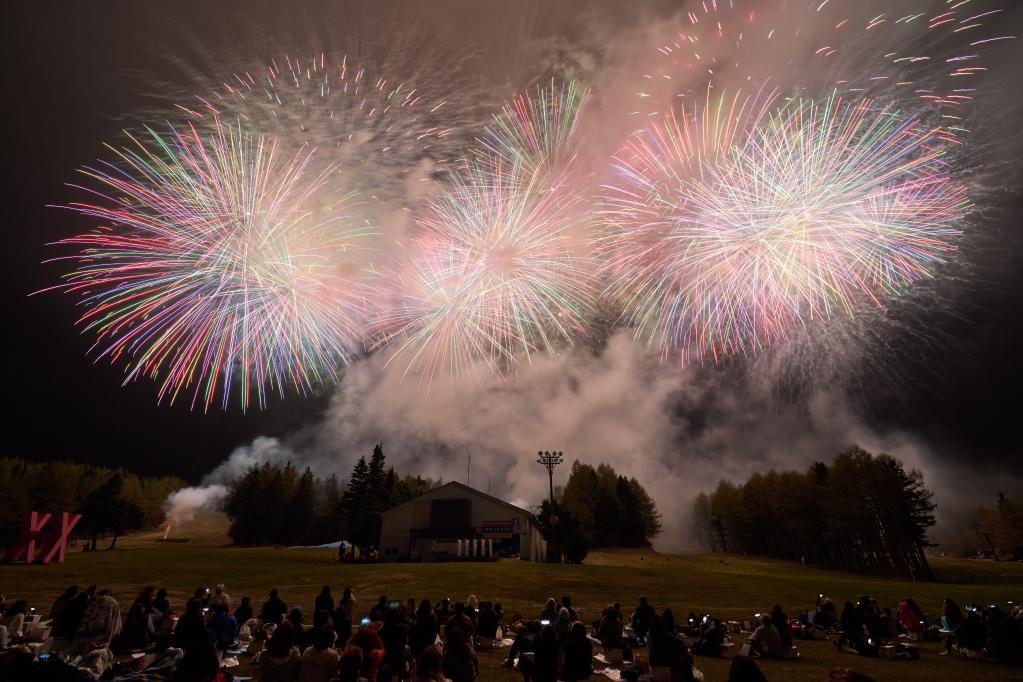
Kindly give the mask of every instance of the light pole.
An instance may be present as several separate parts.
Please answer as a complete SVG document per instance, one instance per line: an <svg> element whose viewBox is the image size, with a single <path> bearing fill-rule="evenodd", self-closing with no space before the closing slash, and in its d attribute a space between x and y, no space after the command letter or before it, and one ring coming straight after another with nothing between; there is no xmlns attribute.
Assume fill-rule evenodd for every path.
<svg viewBox="0 0 1023 682"><path fill-rule="evenodd" d="M549 475L550 513L551 535L551 546L548 551L548 562L556 562L560 562L560 553L557 542L557 527L558 521L555 508L555 501L553 485L553 472L557 465L563 462L563 452L559 451L538 451L538 457L537 462L545 466Z"/></svg>

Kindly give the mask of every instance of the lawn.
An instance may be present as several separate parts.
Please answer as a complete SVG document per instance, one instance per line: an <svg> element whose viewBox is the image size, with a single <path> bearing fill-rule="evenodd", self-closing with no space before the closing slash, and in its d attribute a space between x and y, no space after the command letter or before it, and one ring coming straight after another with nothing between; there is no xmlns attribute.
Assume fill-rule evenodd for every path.
<svg viewBox="0 0 1023 682"><path fill-rule="evenodd" d="M841 603L866 593L893 607L902 598L912 596L929 615L939 612L942 598L948 594L960 603L1023 600L1023 564L934 559L937 583L914 583L815 570L775 561L717 555L668 555L635 551L594 552L581 566L554 566L509 560L486 564L339 564L332 550L294 549L242 549L219 546L214 534L196 534L198 542L176 545L154 543L154 534L125 538L117 550L92 553L70 551L65 565L0 565L0 592L45 610L66 584L96 584L111 588L124 605L143 585L165 586L178 609L197 586L224 582L234 600L250 594L258 607L270 587L277 586L288 604L309 607L322 585L329 584L338 595L342 586L352 586L362 608L368 608L377 595L386 594L395 599L451 597L461 601L470 593L502 603L507 614L522 612L534 618L547 596L571 595L583 621L594 620L607 602L619 601L628 609L644 594L658 610L670 606L679 619L691 611L709 612L721 617L742 618L780 602L791 616L811 606L820 591ZM832 666L847 666L869 674L878 680L928 681L964 678L973 681L1023 679L1023 669L939 657L937 645L923 644L921 661L894 662L866 659L838 651L828 642L800 642L801 660L790 662L763 662L768 679L823 682ZM483 680L521 680L517 673L500 668L501 652L482 653ZM727 661L697 658L697 665L711 682L727 679Z"/></svg>

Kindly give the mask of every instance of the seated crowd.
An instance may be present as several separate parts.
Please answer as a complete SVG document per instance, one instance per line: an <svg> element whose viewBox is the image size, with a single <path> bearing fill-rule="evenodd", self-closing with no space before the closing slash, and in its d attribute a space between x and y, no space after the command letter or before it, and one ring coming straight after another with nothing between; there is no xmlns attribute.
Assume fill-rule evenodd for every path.
<svg viewBox="0 0 1023 682"><path fill-rule="evenodd" d="M290 607L273 588L257 612L248 595L235 605L223 586L197 589L180 610L171 603L166 590L146 587L124 612L110 591L91 586L84 590L72 585L55 600L44 618L22 600L7 604L0 595L0 679L123 679L201 682L228 679L235 654L250 653L260 682L388 682L401 680L471 682L479 678L478 650L510 644L504 665L518 670L525 682L573 682L592 678L595 663L620 667L621 679L637 679L645 673L655 680L691 682L703 678L694 666L694 656L732 656L728 682L761 682L767 679L754 659L798 657L793 638L825 639L824 633L837 632L836 647L862 655L916 658L916 649L902 640L944 638L945 652L960 651L965 655L1019 661L1023 650L1023 609L972 606L963 613L951 599L946 599L941 619L932 624L912 599L902 601L894 614L866 595L855 606L849 601L838 617L831 601L819 594L816 607L791 620L779 604L747 625L748 637L733 657L728 634L740 631L740 624L690 612L687 623L677 622L670 608L659 614L644 596L630 613L618 603L608 604L596 619L583 623L569 597L549 598L535 619L519 613L506 615L501 605L470 596L463 602L391 601L384 595L361 612L350 587L336 601L328 585L314 598L311 621L301 606ZM836 671L834 679L867 680L865 676ZM646 648L643 656L632 655L640 647Z"/></svg>

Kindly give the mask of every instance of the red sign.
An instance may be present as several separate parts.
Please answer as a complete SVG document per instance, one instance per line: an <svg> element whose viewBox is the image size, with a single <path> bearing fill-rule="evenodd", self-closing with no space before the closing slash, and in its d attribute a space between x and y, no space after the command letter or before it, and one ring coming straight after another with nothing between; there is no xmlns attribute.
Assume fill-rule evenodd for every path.
<svg viewBox="0 0 1023 682"><path fill-rule="evenodd" d="M53 514L33 511L25 514L22 530L17 540L10 548L4 559L5 562L14 561L36 562L46 564L56 559L62 563L65 557L66 544L71 532L82 516L65 512L59 513L56 527L45 529ZM36 557L37 543L39 544L39 555Z"/></svg>

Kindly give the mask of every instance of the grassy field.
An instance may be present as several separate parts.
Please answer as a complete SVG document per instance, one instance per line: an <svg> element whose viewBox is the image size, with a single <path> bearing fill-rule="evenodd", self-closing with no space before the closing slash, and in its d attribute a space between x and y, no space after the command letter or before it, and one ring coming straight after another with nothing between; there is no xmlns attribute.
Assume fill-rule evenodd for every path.
<svg viewBox="0 0 1023 682"><path fill-rule="evenodd" d="M91 553L70 550L66 564L46 566L0 565L0 592L45 609L67 584L96 584L111 588L124 604L145 585L165 586L179 609L195 587L224 582L235 601L247 594L259 605L270 587L277 586L288 604L309 608L322 585L329 584L337 595L343 586L352 586L362 608L368 608L377 595L386 594L394 599L451 597L462 601L470 593L502 603L508 615L518 611L534 618L547 596L571 595L584 621L594 620L607 602L619 601L629 609L645 594L658 610L670 606L679 618L691 611L709 612L724 618L747 618L755 611L766 611L777 601L792 616L811 606L819 591L840 603L866 593L893 607L902 598L912 596L929 615L939 611L942 598L948 594L960 603L1023 600L1023 565L942 559L933 561L938 582L919 583L871 578L804 568L781 562L719 555L666 555L638 551L594 552L582 566L554 566L509 560L488 564L398 564L354 565L337 563L332 550L290 549L239 549L220 546L221 534L197 527L188 545L155 544L156 533L126 538L116 550ZM939 657L937 645L924 644L920 662L894 662L866 659L838 651L828 642L800 642L801 660L761 664L770 680L825 681L832 666L849 667L870 674L877 680L928 681L964 678L972 681L1023 680L1023 669ZM483 680L521 680L517 673L499 667L502 652L483 652ZM709 682L727 679L727 661L698 658L697 663Z"/></svg>

